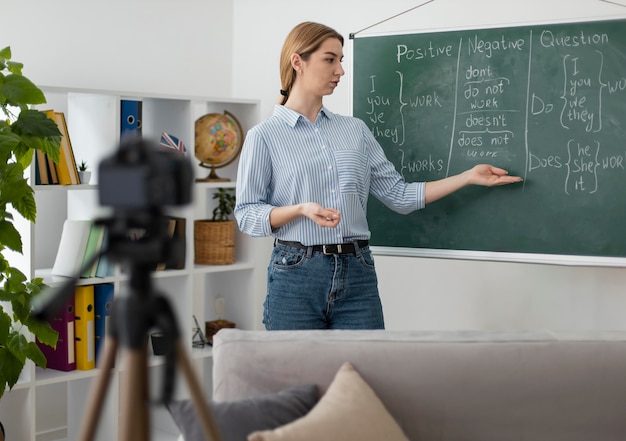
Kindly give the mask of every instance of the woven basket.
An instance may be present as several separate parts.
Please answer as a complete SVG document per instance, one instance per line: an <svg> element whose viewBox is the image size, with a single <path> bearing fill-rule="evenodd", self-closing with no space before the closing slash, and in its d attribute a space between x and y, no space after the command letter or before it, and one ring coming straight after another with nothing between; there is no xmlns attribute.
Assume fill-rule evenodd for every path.
<svg viewBox="0 0 626 441"><path fill-rule="evenodd" d="M235 263L235 220L224 221L196 220L194 223L194 238L195 264L231 264Z"/></svg>

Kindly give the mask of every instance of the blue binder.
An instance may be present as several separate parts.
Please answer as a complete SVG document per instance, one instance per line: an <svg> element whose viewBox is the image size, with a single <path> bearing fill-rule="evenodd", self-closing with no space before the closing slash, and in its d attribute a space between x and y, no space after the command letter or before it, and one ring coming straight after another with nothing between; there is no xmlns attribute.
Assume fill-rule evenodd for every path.
<svg viewBox="0 0 626 441"><path fill-rule="evenodd" d="M99 353L103 345L107 330L107 321L110 316L113 302L114 286L112 283L94 285L95 326L95 346L96 364L99 358Z"/></svg>
<svg viewBox="0 0 626 441"><path fill-rule="evenodd" d="M133 135L137 136L141 136L142 103L141 101L131 100L121 100L121 136Z"/></svg>

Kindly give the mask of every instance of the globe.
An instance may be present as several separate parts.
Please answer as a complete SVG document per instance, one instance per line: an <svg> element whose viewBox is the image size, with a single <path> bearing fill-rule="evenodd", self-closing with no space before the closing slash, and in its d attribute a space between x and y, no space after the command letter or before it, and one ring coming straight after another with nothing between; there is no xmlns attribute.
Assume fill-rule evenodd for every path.
<svg viewBox="0 0 626 441"><path fill-rule="evenodd" d="M214 113L205 115L197 119L195 123L195 156L200 162L200 166L208 168L211 170L207 178L196 180L200 181L227 181L228 179L219 178L214 170L223 167L233 162L239 156L243 142L243 131L239 122L235 116L228 111L224 111L224 114Z"/></svg>

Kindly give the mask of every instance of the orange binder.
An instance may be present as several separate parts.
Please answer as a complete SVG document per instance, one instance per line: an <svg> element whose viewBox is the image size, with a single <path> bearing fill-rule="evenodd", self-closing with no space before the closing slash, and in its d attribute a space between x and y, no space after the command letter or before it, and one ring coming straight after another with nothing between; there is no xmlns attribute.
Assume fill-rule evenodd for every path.
<svg viewBox="0 0 626 441"><path fill-rule="evenodd" d="M76 342L75 346L76 364L76 369L81 370L89 370L95 368L95 319L94 296L94 289L93 285L87 285L85 286L77 286L75 289L75 336Z"/></svg>

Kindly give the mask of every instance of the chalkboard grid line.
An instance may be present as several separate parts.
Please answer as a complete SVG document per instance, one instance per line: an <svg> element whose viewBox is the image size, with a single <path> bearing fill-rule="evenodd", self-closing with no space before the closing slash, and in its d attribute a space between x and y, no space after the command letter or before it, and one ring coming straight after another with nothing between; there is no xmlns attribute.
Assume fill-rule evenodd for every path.
<svg viewBox="0 0 626 441"><path fill-rule="evenodd" d="M448 178L450 171L450 166L452 159L452 155L454 147L454 143L456 131L456 123L458 108L458 94L455 94L454 103L454 116L452 124L452 128L450 144L449 155L447 163L446 176ZM460 66L461 53L463 38L459 38L459 44L457 53L456 72L455 90L458 90L459 82L459 75L458 73Z"/></svg>
<svg viewBox="0 0 626 441"><path fill-rule="evenodd" d="M531 81L532 59L533 35L532 28L529 31L529 48L528 61L527 84L526 106L525 123L524 142L526 159L522 185L523 189L526 189L526 184L530 161L530 151L528 138L529 128L529 107L530 97Z"/></svg>

